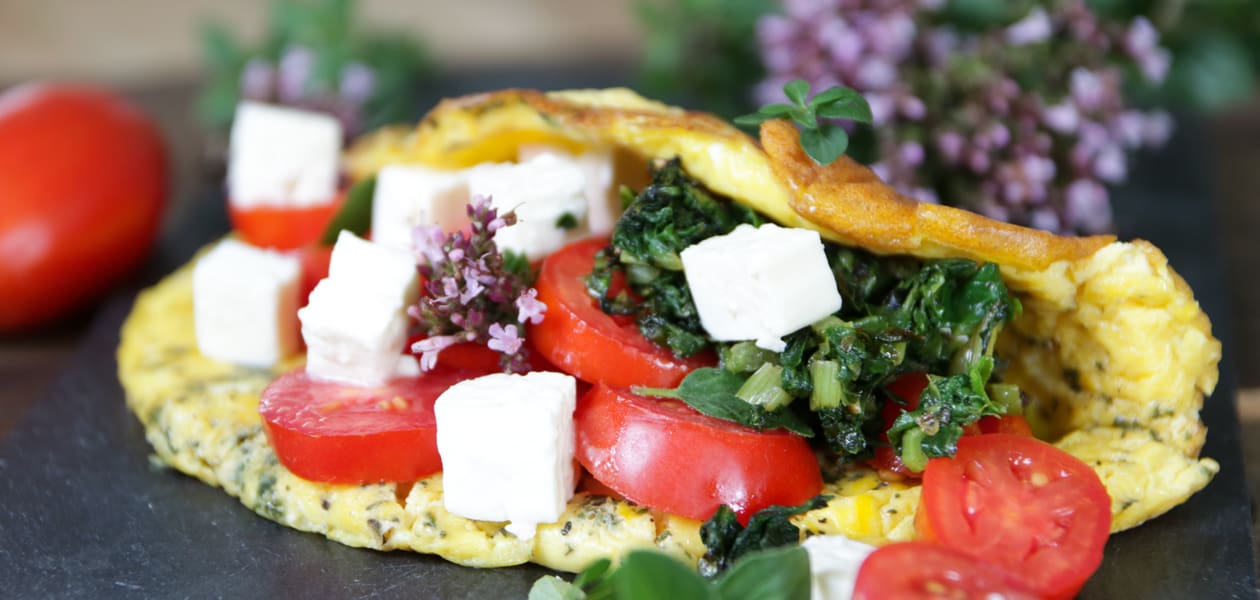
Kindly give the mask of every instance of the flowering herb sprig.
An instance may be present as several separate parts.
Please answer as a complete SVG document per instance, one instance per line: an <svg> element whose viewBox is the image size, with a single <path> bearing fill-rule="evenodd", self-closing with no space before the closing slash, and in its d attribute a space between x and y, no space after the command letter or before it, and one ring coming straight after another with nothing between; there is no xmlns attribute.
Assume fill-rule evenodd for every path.
<svg viewBox="0 0 1260 600"><path fill-rule="evenodd" d="M810 87L808 82L798 79L785 83L782 91L792 104L771 103L764 106L758 112L738 117L734 120L738 125L753 126L771 119L789 119L801 127L800 144L808 156L820 165L829 165L845 153L849 144L848 131L832 121L842 119L868 124L872 122L871 108L865 99L855 90L842 86L834 86L816 95L807 101Z"/></svg>
<svg viewBox="0 0 1260 600"><path fill-rule="evenodd" d="M1172 121L1165 112L1137 110L1125 101L1125 83L1160 85L1170 66L1170 53L1160 45L1159 31L1143 16L1124 23L1099 16L1085 0L1051 0L985 4L992 12L963 20L953 4L937 0L783 0L783 13L764 15L758 25L758 39L767 77L755 91L759 102L782 101L785 82L802 79L818 86L847 85L859 90L870 104L875 127L853 131L853 151L868 159L879 176L920 201L952 203L1003 220L1060 232L1097 233L1112 228L1107 186L1121 183L1127 176L1129 158L1139 149L1161 145L1169 136Z"/></svg>
<svg viewBox="0 0 1260 600"><path fill-rule="evenodd" d="M487 197L474 196L467 208L471 229L447 234L438 226L420 226L413 233L413 241L424 282L419 302L408 309L408 314L417 319L427 337L415 343L412 350L421 353L421 368L426 371L434 367L441 351L457 343L482 342L502 355L501 364L506 372L520 372L527 369L527 351L524 347L524 324L542 322L546 306L537 299L537 291L532 288L528 263L500 252L493 240L497 231L516 222L516 215L511 210L500 216Z"/></svg>

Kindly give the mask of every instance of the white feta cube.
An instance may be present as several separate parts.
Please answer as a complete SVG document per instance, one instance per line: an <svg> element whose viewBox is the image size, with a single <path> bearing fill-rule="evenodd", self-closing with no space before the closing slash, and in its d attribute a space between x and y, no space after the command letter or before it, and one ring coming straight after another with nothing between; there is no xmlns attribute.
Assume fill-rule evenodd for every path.
<svg viewBox="0 0 1260 600"><path fill-rule="evenodd" d="M680 253L686 279L703 326L710 336L719 341L755 340L759 347L778 352L785 348L782 337L839 310L841 299L819 235L814 231L767 224L757 228L743 224L729 234L712 237L685 249Z"/></svg>
<svg viewBox="0 0 1260 600"><path fill-rule="evenodd" d="M874 546L853 540L842 535L818 535L807 538L802 544L809 556L811 577L811 598L818 600L851 600L857 576L861 566L868 555L875 550Z"/></svg>
<svg viewBox="0 0 1260 600"><path fill-rule="evenodd" d="M518 148L518 162L526 162L544 154L551 154L575 162L583 173L587 203L587 223L590 235L605 235L610 233L622 212L622 208L619 190L614 184L616 165L613 148L605 147L593 149L574 156L563 149L554 146L526 144Z"/></svg>
<svg viewBox="0 0 1260 600"><path fill-rule="evenodd" d="M409 250L412 246L412 232L418 225L437 225L447 232L458 230L468 222L466 208L469 201L468 185L462 172L441 171L420 166L388 165L379 170L374 197L371 228L373 241L386 246Z"/></svg>
<svg viewBox="0 0 1260 600"><path fill-rule="evenodd" d="M416 258L412 252L392 248L363 239L345 229L339 233L330 258L328 278L353 286L363 295L373 294L381 296L392 302L411 303L415 301L418 289L418 275Z"/></svg>
<svg viewBox="0 0 1260 600"><path fill-rule="evenodd" d="M329 276L320 282L311 293L308 305L298 311L303 337L307 345L307 371L312 377L363 386L382 385L396 374L407 337L408 317L405 313L406 307L416 301L418 290L416 266L410 254L368 242L343 230L333 250Z"/></svg>
<svg viewBox="0 0 1260 600"><path fill-rule="evenodd" d="M585 179L581 168L573 162L564 160L553 154L543 154L523 163L511 164L484 165L467 171L470 196L490 196L492 205L502 213L514 209L518 223L496 231L495 242L500 249L511 250L534 260L540 259L569 243L587 236L587 207Z"/></svg>
<svg viewBox="0 0 1260 600"><path fill-rule="evenodd" d="M326 114L245 101L237 106L230 136L227 183L230 201L239 208L246 208L260 205L305 207L322 205L334 201L337 192L342 134L341 125L336 119Z"/></svg>
<svg viewBox="0 0 1260 600"><path fill-rule="evenodd" d="M506 529L521 539L533 538L538 524L554 522L561 516L575 489L573 412L575 408L576 382L572 376L550 372L532 372L525 375L493 374L455 384L436 400L437 447L443 463L443 496L446 510L462 517L487 521L510 521Z"/></svg>
<svg viewBox="0 0 1260 600"><path fill-rule="evenodd" d="M234 239L226 239L197 261L193 274L193 303L196 339L201 354L217 360L256 367L268 367L298 349L297 311L301 270L299 260L295 257L254 247Z"/></svg>

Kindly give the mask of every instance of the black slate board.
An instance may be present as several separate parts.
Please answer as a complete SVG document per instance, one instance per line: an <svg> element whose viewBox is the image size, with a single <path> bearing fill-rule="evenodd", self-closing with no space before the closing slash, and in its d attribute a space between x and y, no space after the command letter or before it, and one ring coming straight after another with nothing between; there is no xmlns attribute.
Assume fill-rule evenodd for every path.
<svg viewBox="0 0 1260 600"><path fill-rule="evenodd" d="M172 471L149 467L150 451L138 422L125 408L113 358L121 323L130 307L132 294L123 294L102 309L90 331L49 392L0 444L0 596L23 598L70 597L242 597L523 598L531 582L547 570L531 566L491 570L465 569L430 556L355 549L279 526L256 515L219 490ZM1204 454L1220 461L1223 470L1205 490L1158 520L1111 538L1102 567L1082 592L1082 598L1256 598L1256 576L1249 500L1246 493L1234 400L1236 388L1220 252L1212 233L1216 228L1206 178L1206 158L1187 149L1206 147L1194 134L1183 134L1168 147L1174 149L1149 159L1116 201L1122 238L1143 237L1159 245L1195 290L1225 346L1221 383L1203 411L1210 430ZM219 194L210 191L196 201L164 240L150 270L154 277L183 263L196 248L226 230ZM587 71L519 71L448 78L435 90L455 94L492 86L529 85L540 87L617 84L621 69L591 69Z"/></svg>

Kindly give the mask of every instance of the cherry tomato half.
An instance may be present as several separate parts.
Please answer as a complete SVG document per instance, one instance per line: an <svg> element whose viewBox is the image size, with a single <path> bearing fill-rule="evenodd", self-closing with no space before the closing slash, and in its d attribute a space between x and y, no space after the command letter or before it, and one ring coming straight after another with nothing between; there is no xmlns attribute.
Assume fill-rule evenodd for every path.
<svg viewBox="0 0 1260 600"><path fill-rule="evenodd" d="M64 84L33 84L14 87L0 95L0 291L0 332L18 331L44 325L89 303L142 263L155 237L167 196L167 162L162 140L154 123L119 96L102 89Z"/></svg>
<svg viewBox="0 0 1260 600"><path fill-rule="evenodd" d="M638 385L654 387L674 387L693 369L717 364L713 353L706 353L685 359L676 358L669 349L660 347L643 337L634 323L616 319L602 311L587 290L583 279L593 271L594 255L608 244L606 239L589 239L569 245L546 258L535 286L538 292L538 299L548 306L543 322L529 327L528 335L541 355L562 370L588 382L627 387Z"/></svg>
<svg viewBox="0 0 1260 600"><path fill-rule="evenodd" d="M666 512L700 520L709 519L721 504L729 505L744 523L754 513L770 505L798 505L819 493L823 485L817 461L805 438L783 431L761 432L729 422L700 414L679 401L638 396L625 389L598 384L579 401L575 416L577 458L593 477L633 502Z"/></svg>
<svg viewBox="0 0 1260 600"><path fill-rule="evenodd" d="M878 549L865 559L857 575L853 600L931 600L935 599L986 600L993 598L1008 600L1036 600L1038 596L1027 589L1020 578L998 567L944 546L919 542L907 542L888 545Z"/></svg>
<svg viewBox="0 0 1260 600"><path fill-rule="evenodd" d="M279 250L295 250L318 242L333 217L344 203L345 195L343 191L328 203L305 207L280 207L263 205L240 209L232 200L228 199L228 216L233 228L243 240L255 246Z"/></svg>
<svg viewBox="0 0 1260 600"><path fill-rule="evenodd" d="M1095 472L1085 463L1053 446L1030 437L1002 433L961 438L955 458L930 460L924 472L921 503L916 515L916 530L921 540L934 541L1021 574L1028 587L1041 597L1060 600L1072 597L1099 566L1111 523L1110 498Z"/></svg>
<svg viewBox="0 0 1260 600"><path fill-rule="evenodd" d="M347 484L362 484L392 481L414 481L441 470L441 463L436 444L436 422L432 408L438 396L454 383L480 374L460 370L438 369L415 378L398 378L381 387L365 388L310 378L303 368L280 376L264 390L259 407L266 433L282 464L299 477L313 481Z"/></svg>

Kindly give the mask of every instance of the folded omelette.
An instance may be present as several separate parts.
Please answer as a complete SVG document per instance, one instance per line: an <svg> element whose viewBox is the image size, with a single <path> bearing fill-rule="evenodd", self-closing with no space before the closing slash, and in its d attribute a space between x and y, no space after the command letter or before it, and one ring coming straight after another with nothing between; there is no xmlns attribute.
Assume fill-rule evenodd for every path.
<svg viewBox="0 0 1260 600"><path fill-rule="evenodd" d="M1037 434L1095 468L1112 499L1113 532L1131 528L1176 506L1206 485L1220 468L1212 459L1198 457L1207 432L1198 412L1216 384L1221 347L1190 289L1157 248L1144 241L1120 242L1109 236L1068 238L997 222L962 210L905 199L867 169L845 158L820 167L801 152L796 129L782 120L763 123L758 142L716 117L666 106L622 89L551 92L509 90L445 100L414 128L379 131L359 141L346 156L353 176L361 179L394 162L457 169L484 162L514 160L521 144L546 144L575 151L609 147L617 153L619 183L643 184L649 160L678 157L687 173L713 191L758 210L783 225L814 229L826 239L883 254L904 254L927 258L957 257L997 263L1025 310L1001 332L996 354L1010 364L1004 379L1019 385L1031 401L1026 413ZM693 564L705 552L696 521L658 512L621 500L579 491L557 523L541 525L534 539L521 541L498 524L452 516L443 507L441 474L414 483L349 486L307 482L284 469L267 442L257 410L261 392L274 377L302 364L298 355L266 371L224 364L199 355L194 334L190 264L141 294L122 329L117 365L127 399L160 460L228 493L265 518L353 546L432 553L464 566L495 567L533 562L559 570L578 571L597 558L616 557L636 548L656 548ZM869 468L854 464L822 490L833 497L825 506L794 518L807 533L838 533L873 545L912 539L920 486L914 482L884 482Z"/></svg>

